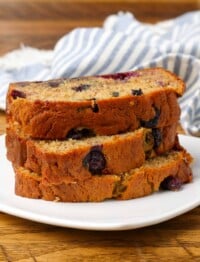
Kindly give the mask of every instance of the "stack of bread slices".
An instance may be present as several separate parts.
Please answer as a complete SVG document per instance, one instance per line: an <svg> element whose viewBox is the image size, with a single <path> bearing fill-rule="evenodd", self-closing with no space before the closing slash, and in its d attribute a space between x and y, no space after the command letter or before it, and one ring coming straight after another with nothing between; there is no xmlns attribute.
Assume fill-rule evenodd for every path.
<svg viewBox="0 0 200 262"><path fill-rule="evenodd" d="M20 196L54 201L75 202L100 201L107 199L130 199L145 196L161 189L178 190L182 184L192 181L192 173L190 167L192 157L179 143L177 135L177 127L180 115L180 109L177 98L183 94L185 87L183 81L173 74L161 68L153 68L129 72L98 76L53 80L41 82L21 82L11 84L7 96L7 129L6 142L8 159L12 162L15 173L15 193Z"/></svg>

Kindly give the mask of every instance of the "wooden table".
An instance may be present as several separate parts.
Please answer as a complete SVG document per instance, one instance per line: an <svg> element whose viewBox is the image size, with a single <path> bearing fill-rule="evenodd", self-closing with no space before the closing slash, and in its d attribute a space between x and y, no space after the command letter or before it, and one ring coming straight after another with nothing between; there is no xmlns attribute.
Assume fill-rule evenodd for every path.
<svg viewBox="0 0 200 262"><path fill-rule="evenodd" d="M0 261L62 261L171 261L200 261L200 207L167 222L145 228L135 230L116 232L104 232L84 231L51 226L29 221L2 213L0 213ZM129 0L125 1L115 0L98 0L94 1L90 0L59 0L55 1L41 0L0 0L0 56L6 52L18 47L22 43L36 47L45 49L52 48L57 40L64 34L75 27L82 26L100 26L107 15L121 10L133 12L138 19L147 22L155 22L174 17L188 11L197 10L200 6L200 2L191 0L162 0L158 1L138 0L133 1ZM0 111L0 134L5 133L5 114Z"/></svg>

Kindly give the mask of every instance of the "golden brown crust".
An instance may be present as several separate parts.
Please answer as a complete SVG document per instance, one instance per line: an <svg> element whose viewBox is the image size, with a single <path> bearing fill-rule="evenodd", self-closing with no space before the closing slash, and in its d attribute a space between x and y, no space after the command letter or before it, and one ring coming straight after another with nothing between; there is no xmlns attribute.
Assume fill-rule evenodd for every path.
<svg viewBox="0 0 200 262"><path fill-rule="evenodd" d="M113 191L116 183L118 182L120 178L114 175L108 176L99 177L97 176L87 180L83 181L80 183L73 181L69 183L62 183L58 185L49 185L41 183L40 179L35 176L36 175L31 175L27 174L27 170L20 168L15 169L16 174L15 181L15 194L25 197L39 199L43 199L51 201L76 202L98 201L102 201L103 199L112 198Z"/></svg>
<svg viewBox="0 0 200 262"><path fill-rule="evenodd" d="M172 152L168 156L162 157L157 158L157 160L162 162L158 165L148 164L148 159L142 167L132 170L128 173L119 175L111 175L93 176L92 178L82 181L72 181L68 183L63 182L57 185L48 183L43 183L40 176L22 167L15 168L16 178L15 191L17 195L30 198L40 198L53 201L74 202L84 202L91 201L96 202L111 198L123 199L130 199L145 196L159 190L162 181L169 176L178 178L181 183L189 183L192 179L192 174L189 165L191 161L191 156L184 151L180 152Z"/></svg>
<svg viewBox="0 0 200 262"><path fill-rule="evenodd" d="M182 183L186 183L191 182L192 178L192 172L189 166L189 164L192 160L190 156L185 152L179 155L179 158L174 161L170 161L169 163L158 168L147 167L143 168L143 167L133 171L131 176L123 182L123 185L126 189L122 194L118 196L118 199L124 199L122 200L130 199L143 196L148 195L159 190L161 182L167 177L172 176L178 178Z"/></svg>
<svg viewBox="0 0 200 262"><path fill-rule="evenodd" d="M155 90L152 87L151 91L143 95L139 96L130 95L105 99L96 100L98 107L98 112L94 111L94 101L93 99L82 101L50 101L34 100L23 98L12 99L13 90L15 90L20 84L11 84L7 96L7 120L9 125L17 125L25 133L32 138L51 139L64 139L72 128L85 127L92 130L96 135L110 135L134 130L144 125L144 121L148 121L158 116L158 122L154 123L151 127L162 127L170 125L178 121L180 116L180 109L177 100L177 95L182 95L184 88L184 83L174 75L168 72L167 73L172 77L177 84L178 82L176 89L163 87ZM148 69L154 72L160 69ZM163 70L163 75L167 72Z"/></svg>
<svg viewBox="0 0 200 262"><path fill-rule="evenodd" d="M123 98L112 101L98 101L99 113L94 113L91 109L91 102L89 101L80 103L48 102L42 102L38 101L34 102L23 99L19 99L14 103L12 103L9 107L7 120L9 125L12 125L14 121L27 135L33 138L57 139L61 139L65 138L71 129L79 127L84 127L92 130L95 134L102 135L110 135L135 130L141 126L141 120L147 121L156 117L155 108L159 110L160 114L158 122L154 127L161 127L166 126L178 121L180 116L180 111L176 96L177 95L170 91L157 93L150 97L150 95L145 99L138 97Z"/></svg>
<svg viewBox="0 0 200 262"><path fill-rule="evenodd" d="M45 150L36 140L24 139L24 140L11 129L7 129L7 157L12 161L15 166L24 166L34 172L42 175L47 181L58 184L62 181L85 180L92 176L91 172L84 166L83 161L88 153L93 149L90 144L86 145L83 147L78 147L69 151L64 149L58 153L58 151L52 152L49 150ZM120 173L141 166L147 158L161 154L173 148L176 141L176 129L177 125L173 124L172 126L161 128L162 139L160 145L155 149L151 129L145 129L143 128L131 133L123 135L116 135L98 145L102 147L102 152L106 159L106 166L101 173L105 174ZM63 145L65 142L53 143L53 146ZM50 142L46 142L49 148L51 147L52 143Z"/></svg>
<svg viewBox="0 0 200 262"><path fill-rule="evenodd" d="M16 174L15 179L15 193L18 195L26 197L39 199L43 195L41 195L42 193L39 186L40 182L40 177L34 176L29 176L24 172L20 172L23 170L19 168L18 169L14 169Z"/></svg>
<svg viewBox="0 0 200 262"><path fill-rule="evenodd" d="M27 147L26 145L27 141L24 137L17 135L15 131L13 129L9 129L8 131L7 129L6 139L7 157L14 165L19 166L23 166L27 158Z"/></svg>

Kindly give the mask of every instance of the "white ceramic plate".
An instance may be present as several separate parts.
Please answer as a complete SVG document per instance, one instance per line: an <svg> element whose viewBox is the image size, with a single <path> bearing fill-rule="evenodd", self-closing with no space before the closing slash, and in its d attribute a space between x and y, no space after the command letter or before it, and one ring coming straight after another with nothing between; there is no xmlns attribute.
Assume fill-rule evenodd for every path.
<svg viewBox="0 0 200 262"><path fill-rule="evenodd" d="M6 158L5 137L0 135L0 210L6 213L31 220L54 225L81 229L100 230L121 230L138 228L162 222L184 213L196 207L200 204L200 139L181 135L180 140L182 145L185 146L196 160L192 166L194 178L192 183L184 185L182 189L177 192L165 191L159 192L149 196L133 200L123 201L119 201L113 200L100 203L58 203L39 200L35 200L19 197L14 194L14 174L11 165Z"/></svg>

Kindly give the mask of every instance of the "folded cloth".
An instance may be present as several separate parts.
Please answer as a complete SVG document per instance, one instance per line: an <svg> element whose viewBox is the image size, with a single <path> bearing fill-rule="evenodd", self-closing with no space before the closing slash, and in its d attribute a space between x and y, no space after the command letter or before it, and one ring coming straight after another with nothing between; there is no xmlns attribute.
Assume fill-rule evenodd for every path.
<svg viewBox="0 0 200 262"><path fill-rule="evenodd" d="M179 75L186 83L187 87L184 96L179 100L182 111L181 118L181 122L186 132L193 135L200 136L200 29L200 11L185 14L175 19L155 24L156 25L145 24L137 21L131 13L119 13L108 17L101 28L79 28L62 37L56 44L53 50L39 50L24 46L0 58L0 108L5 110L5 98L9 82L24 81L44 80L63 77L74 77L86 75L103 74L130 70L147 67L163 67Z"/></svg>

